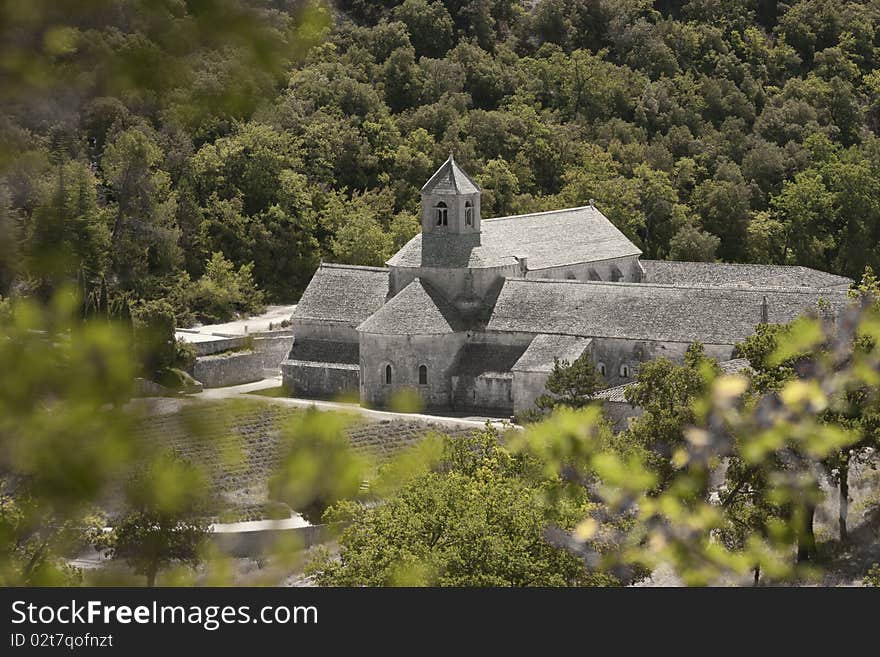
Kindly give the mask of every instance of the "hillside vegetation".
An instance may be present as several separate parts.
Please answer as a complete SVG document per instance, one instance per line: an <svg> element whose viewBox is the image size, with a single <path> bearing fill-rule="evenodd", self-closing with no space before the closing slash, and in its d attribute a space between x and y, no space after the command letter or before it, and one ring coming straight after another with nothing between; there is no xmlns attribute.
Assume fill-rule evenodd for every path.
<svg viewBox="0 0 880 657"><path fill-rule="evenodd" d="M880 140L880 3L873 1L807 0L779 3L762 0L582 0L340 1L334 6L290 0L212 0L195 4L77 0L64 9L40 0L26 14L3 4L0 125L0 296L37 295L46 298L62 283L77 285L88 314L127 317L137 300L168 300L179 324L255 310L264 301L296 301L320 259L379 266L417 231L418 188L451 151L484 188L483 213L497 216L594 202L650 258L802 264L858 278L867 265L880 266Z"/></svg>

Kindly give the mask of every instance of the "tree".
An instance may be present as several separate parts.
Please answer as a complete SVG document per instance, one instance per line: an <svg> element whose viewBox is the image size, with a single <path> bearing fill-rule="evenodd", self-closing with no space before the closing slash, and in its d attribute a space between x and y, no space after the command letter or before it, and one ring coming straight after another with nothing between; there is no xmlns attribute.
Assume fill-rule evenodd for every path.
<svg viewBox="0 0 880 657"><path fill-rule="evenodd" d="M143 374L154 381L162 371L175 365L176 356L175 329L175 318L174 311L170 304L163 300L136 303L131 309L135 348L143 368Z"/></svg>
<svg viewBox="0 0 880 657"><path fill-rule="evenodd" d="M163 157L162 149L147 132L141 129L133 128L119 133L105 148L101 163L105 178L112 192L111 212L113 219L110 237L112 268L124 290L142 288L149 276L167 274L179 263L180 255L177 244L178 233L174 220L177 199L168 174L159 168Z"/></svg>
<svg viewBox="0 0 880 657"><path fill-rule="evenodd" d="M231 262L220 252L215 252L206 264L204 275L191 286L189 304L199 320L208 323L224 322L243 315L258 314L264 310L263 294L255 284L253 278L253 264L249 263L241 266L236 270Z"/></svg>
<svg viewBox="0 0 880 657"><path fill-rule="evenodd" d="M536 401L536 406L541 412L546 412L558 406L566 406L572 408L581 408L592 401L592 396L603 386L603 380L590 355L586 353L571 362L554 357L554 363L553 368L545 384L545 388L550 394L542 394Z"/></svg>
<svg viewBox="0 0 880 657"><path fill-rule="evenodd" d="M410 36L410 40L414 46L417 56L423 56L441 58L452 47L453 35L453 23L452 18L443 3L437 1L419 0L406 0L393 10L393 17L406 24Z"/></svg>
<svg viewBox="0 0 880 657"><path fill-rule="evenodd" d="M633 442L646 450L649 466L660 475L660 486L667 485L672 479L675 467L670 456L682 445L684 428L695 421L694 401L707 391L718 370L716 362L705 356L703 344L696 342L689 346L681 366L666 358L644 363L640 367L635 383L626 389L625 397L630 404L643 410L643 414L634 420L626 431L626 440Z"/></svg>
<svg viewBox="0 0 880 657"><path fill-rule="evenodd" d="M527 465L501 447L493 431L467 437L443 440L441 461L427 472L416 474L380 505L339 504L333 514L347 523L339 539L340 551L338 560L324 557L311 566L320 584L338 586L434 585L439 586L551 586L600 585L614 583L608 575L590 572L581 560L547 541L543 530L552 523L568 527L569 520L590 506L582 489L577 501L550 517L537 499L542 491L550 491L558 483L552 480L533 483L525 476Z"/></svg>
<svg viewBox="0 0 880 657"><path fill-rule="evenodd" d="M109 535L103 534L96 539L97 547L104 549L110 558L125 561L135 573L146 577L147 586L154 587L159 570L175 563L197 566L201 560L201 550L208 535L209 524L203 516L205 503L205 490L200 471L178 458L160 454L143 473L130 482L128 489L130 510L115 522Z"/></svg>
<svg viewBox="0 0 880 657"><path fill-rule="evenodd" d="M720 238L700 229L692 223L688 223L677 231L669 243L669 258L673 260L697 262L711 262L715 261L716 252L720 243Z"/></svg>

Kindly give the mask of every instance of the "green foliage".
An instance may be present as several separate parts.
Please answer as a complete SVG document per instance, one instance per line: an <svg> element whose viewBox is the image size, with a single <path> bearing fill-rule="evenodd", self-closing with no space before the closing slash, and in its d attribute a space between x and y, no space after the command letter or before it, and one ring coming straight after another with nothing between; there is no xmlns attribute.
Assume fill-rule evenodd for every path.
<svg viewBox="0 0 880 657"><path fill-rule="evenodd" d="M328 415L311 410L303 416L292 420L284 429L282 436L282 462L277 472L269 482L271 498L285 502L298 511L310 522L320 523L326 509L342 499L350 499L356 496L367 475L368 462L361 456L352 452L345 430L352 419L339 415Z"/></svg>
<svg viewBox="0 0 880 657"><path fill-rule="evenodd" d="M668 484L674 473L676 466L670 456L685 444L684 428L695 422L697 417L696 401L707 392L718 371L716 363L704 355L703 345L696 342L687 349L683 365L677 365L668 359L664 358L642 364L639 369L636 382L625 390L625 397L630 404L643 410L643 414L634 420L624 434L624 440L632 442L645 452L647 466L657 472L661 486Z"/></svg>
<svg viewBox="0 0 880 657"><path fill-rule="evenodd" d="M866 585L873 587L880 587L880 564L876 563L875 562L869 570L864 579Z"/></svg>
<svg viewBox="0 0 880 657"><path fill-rule="evenodd" d="M175 319L173 310L170 304L164 301L140 302L132 307L132 319L134 335L134 345L145 373L151 378L156 376L159 372L174 365L176 360L177 350L175 335Z"/></svg>
<svg viewBox="0 0 880 657"><path fill-rule="evenodd" d="M554 357L554 366L545 384L545 388L550 394L541 395L536 401L536 407L543 412L547 412L558 406L566 406L572 408L580 408L592 401L592 397L602 386L603 380L590 355L586 353L571 363Z"/></svg>
<svg viewBox="0 0 880 657"><path fill-rule="evenodd" d="M653 567L660 562L671 565L687 584L706 584L758 575L774 583L818 575L807 559L816 553L812 527L813 513L822 495L817 474L822 462L860 443L861 433L839 419L850 405L843 391L868 388L870 398L876 401L880 356L875 348L853 349L853 338L861 332L874 332L876 316L853 306L840 322L850 330L834 332L814 319L828 350L808 357L803 378L785 382L779 390L756 395L742 376L707 377L688 405L692 414L685 424L669 436L676 439L673 448L663 455L669 464L664 479L658 478L655 457L609 450L606 441L596 440L596 418L555 415L525 432L513 447L540 458L548 472L566 473L579 479L591 473L598 483L590 487L591 497L602 508L579 523L571 536L585 559L607 568ZM629 514L635 520L610 552L600 550L596 540L609 521ZM729 464L726 481L718 488L710 474L726 459ZM701 383L693 374L683 370L676 375L697 388ZM672 385L663 398L683 400ZM689 358L693 365L701 356L695 348Z"/></svg>
<svg viewBox="0 0 880 657"><path fill-rule="evenodd" d="M203 519L206 489L199 470L175 457L160 455L128 484L128 512L114 522L110 533L95 536L95 546L104 549L110 558L125 561L135 574L145 575L147 586L154 586L159 571L170 564L179 563L196 566L200 563L203 544L208 535L209 524Z"/></svg>
<svg viewBox="0 0 880 657"><path fill-rule="evenodd" d="M549 516L539 500L561 484L558 480L531 482L524 477L529 466L500 446L493 431L467 438L444 441L442 455L433 468L410 477L400 489L379 505L364 506L350 503L335 506L332 516L347 523L340 536L340 558L319 560L311 566L320 584L339 586L427 585L444 586L536 586L608 585L615 582L610 576L589 571L579 559L548 542L543 531L551 522L570 530L572 521L590 507L583 491Z"/></svg>
<svg viewBox="0 0 880 657"><path fill-rule="evenodd" d="M72 574L59 559L81 545L81 531L90 525L91 508L127 473L137 450L131 439L131 416L120 409L129 399L136 370L127 330L102 322L81 323L76 316L78 303L71 293L57 293L51 304L41 305L29 300L14 300L0 319L0 467L4 481L0 490L0 577L5 585L57 585L70 583Z"/></svg>
<svg viewBox="0 0 880 657"><path fill-rule="evenodd" d="M222 323L243 315L258 314L264 310L263 294L256 286L253 279L253 263L243 264L236 270L233 264L219 252L215 252L206 264L204 276L192 284L189 293L188 305L198 320L207 323Z"/></svg>

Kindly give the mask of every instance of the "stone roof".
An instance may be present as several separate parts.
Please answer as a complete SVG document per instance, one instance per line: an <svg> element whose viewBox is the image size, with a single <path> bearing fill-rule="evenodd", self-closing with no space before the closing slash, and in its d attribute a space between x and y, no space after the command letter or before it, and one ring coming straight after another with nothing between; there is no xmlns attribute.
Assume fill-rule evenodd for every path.
<svg viewBox="0 0 880 657"><path fill-rule="evenodd" d="M303 294L293 314L293 320L319 320L327 322L338 322L354 328L378 310L384 304L388 291L389 270L381 268L323 263L318 269Z"/></svg>
<svg viewBox="0 0 880 657"><path fill-rule="evenodd" d="M443 163L421 189L422 194L471 194L481 192L480 187L455 162L454 158L451 154L447 161Z"/></svg>
<svg viewBox="0 0 880 657"><path fill-rule="evenodd" d="M848 289L852 281L848 278L801 266L763 265L742 264L641 260L641 264L645 272L644 282L648 283L693 285L723 287L770 287L832 289Z"/></svg>
<svg viewBox="0 0 880 657"><path fill-rule="evenodd" d="M521 357L511 369L515 371L534 372L552 372L554 364L554 357L571 363L578 359L589 346L592 340L588 338L564 335L540 334L535 336Z"/></svg>
<svg viewBox="0 0 880 657"><path fill-rule="evenodd" d="M357 327L358 332L391 335L434 335L451 333L464 330L465 326L454 307L438 292L428 284L416 278L373 315Z"/></svg>
<svg viewBox="0 0 880 657"><path fill-rule="evenodd" d="M287 360L306 362L359 365L359 344L335 341L311 340L304 340L296 339Z"/></svg>
<svg viewBox="0 0 880 657"><path fill-rule="evenodd" d="M607 402L626 402L625 393L626 389L633 385L633 382L624 384L602 390L594 394L593 398Z"/></svg>
<svg viewBox="0 0 880 657"><path fill-rule="evenodd" d="M593 398L609 402L613 402L626 403L625 392L634 382L628 383L605 389L596 393ZM719 362L718 365L723 374L736 374L744 370L751 373L753 370L747 359L740 358Z"/></svg>
<svg viewBox="0 0 880 657"><path fill-rule="evenodd" d="M516 265L519 258L526 257L529 271L587 262L593 262L628 256L640 255L641 251L631 242L600 212L592 206L482 220L479 241L438 235L423 237L420 232L387 262L390 267L419 267L423 266L485 268Z"/></svg>
<svg viewBox="0 0 880 657"><path fill-rule="evenodd" d="M522 346L513 346L482 343L468 343L461 351L452 375L476 377L487 373L500 374L505 374L509 373L522 355L524 350Z"/></svg>
<svg viewBox="0 0 880 657"><path fill-rule="evenodd" d="M825 299L836 314L848 303L845 291L785 290L777 288L716 288L627 283L587 282L532 279L506 279L486 328L491 331L541 333L690 343L696 340L711 344L731 345L746 339L762 320L764 301L766 297L767 322L784 323L792 320L808 309L815 308L820 299Z"/></svg>
<svg viewBox="0 0 880 657"><path fill-rule="evenodd" d="M741 358L719 362L718 364L723 374L737 374L743 371L750 373L755 373L748 360L749 359Z"/></svg>

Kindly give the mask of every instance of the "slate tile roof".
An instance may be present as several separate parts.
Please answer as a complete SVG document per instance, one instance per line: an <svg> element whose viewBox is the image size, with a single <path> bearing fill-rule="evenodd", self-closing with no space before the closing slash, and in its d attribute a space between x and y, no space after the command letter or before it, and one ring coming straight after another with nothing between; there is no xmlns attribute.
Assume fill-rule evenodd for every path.
<svg viewBox="0 0 880 657"><path fill-rule="evenodd" d="M388 291L389 269L322 263L316 272L302 296L293 314L293 320L316 320L341 323L353 328L357 326L384 305Z"/></svg>
<svg viewBox="0 0 880 657"><path fill-rule="evenodd" d="M562 210L482 220L479 242L438 236L423 237L420 232L386 263L394 267L417 267L424 266L486 268L517 264L517 258L527 257L530 271L579 263L600 261L614 258L640 255L641 251L631 242L598 210L590 206Z"/></svg>
<svg viewBox="0 0 880 657"><path fill-rule="evenodd" d="M421 192L425 194L470 194L480 192L480 187L455 162L454 158L451 154L447 161L443 163L422 188Z"/></svg>
<svg viewBox="0 0 880 657"><path fill-rule="evenodd" d="M462 350L452 375L476 377L487 373L502 374L510 373L517 361L522 355L524 350L523 346L512 346L481 343L468 343Z"/></svg>
<svg viewBox="0 0 880 657"><path fill-rule="evenodd" d="M515 371L532 372L551 372L554 365L554 357L573 363L589 346L592 340L588 338L564 335L546 334L540 334L535 336L521 357L511 369Z"/></svg>
<svg viewBox="0 0 880 657"><path fill-rule="evenodd" d="M374 314L357 327L358 332L391 335L433 335L453 333L467 328L453 306L438 292L430 285L416 278Z"/></svg>
<svg viewBox="0 0 880 657"><path fill-rule="evenodd" d="M646 276L642 282L664 284L674 284L726 287L768 287L834 289L848 289L852 281L848 278L801 266L761 265L743 264L640 260Z"/></svg>
<svg viewBox="0 0 880 657"><path fill-rule="evenodd" d="M823 299L829 303L831 312L837 314L848 302L845 290L785 290L777 288L715 288L626 283L589 282L529 279L506 279L486 327L490 331L564 334L581 336L681 342L700 341L711 344L735 344L750 335L762 320L763 299L767 300L767 320L771 323L782 323L790 321Z"/></svg>
<svg viewBox="0 0 880 657"><path fill-rule="evenodd" d="M359 365L359 344L334 341L312 340L295 340L287 360L319 363L348 364Z"/></svg>

